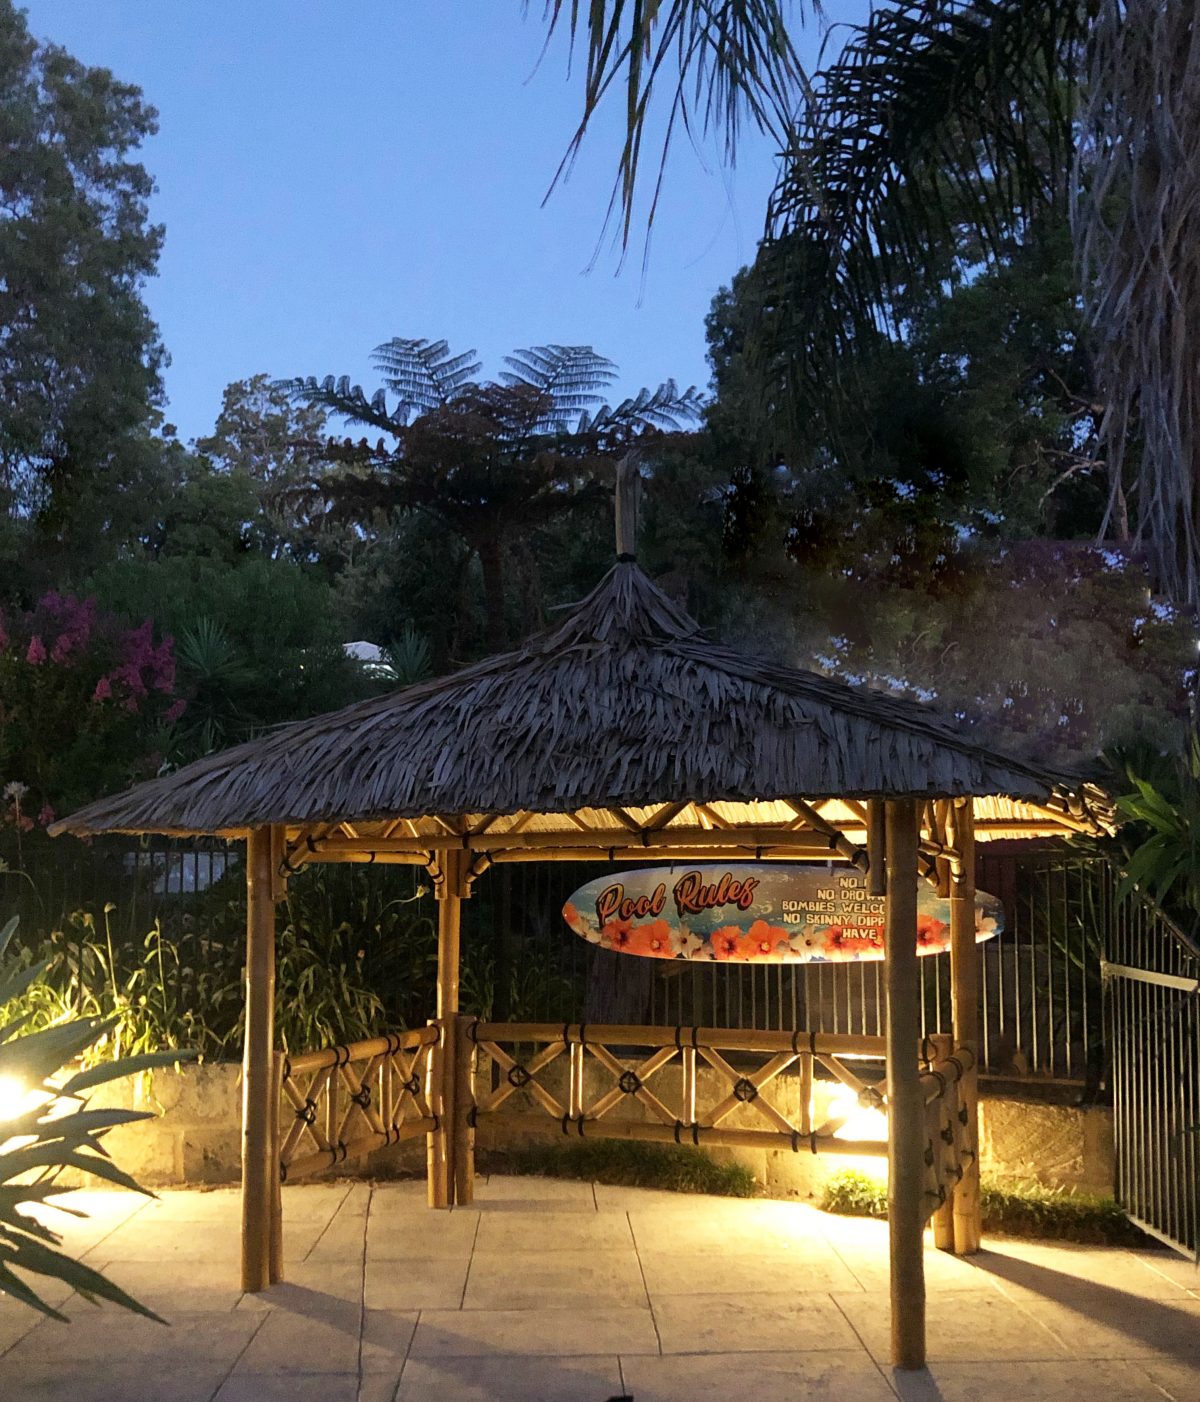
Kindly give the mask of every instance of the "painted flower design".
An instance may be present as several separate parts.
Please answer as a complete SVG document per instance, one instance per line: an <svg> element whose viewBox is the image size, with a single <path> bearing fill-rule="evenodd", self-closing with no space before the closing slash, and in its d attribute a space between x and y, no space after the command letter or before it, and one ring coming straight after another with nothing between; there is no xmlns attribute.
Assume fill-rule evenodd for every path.
<svg viewBox="0 0 1200 1402"><path fill-rule="evenodd" d="M918 953L927 952L932 953L939 952L946 947L947 924L930 915L919 914L917 918L917 941Z"/></svg>
<svg viewBox="0 0 1200 1402"><path fill-rule="evenodd" d="M711 935L710 942L713 957L718 960L743 961L762 960L774 954L780 945L787 946L788 936L786 931L758 918L745 932L735 925L722 926Z"/></svg>

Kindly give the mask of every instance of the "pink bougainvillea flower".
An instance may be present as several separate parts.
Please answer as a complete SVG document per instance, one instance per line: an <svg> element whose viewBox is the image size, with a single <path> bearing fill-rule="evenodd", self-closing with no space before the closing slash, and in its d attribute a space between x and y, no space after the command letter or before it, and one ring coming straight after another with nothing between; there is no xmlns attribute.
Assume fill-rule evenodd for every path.
<svg viewBox="0 0 1200 1402"><path fill-rule="evenodd" d="M63 633L56 641L50 653L51 661L57 664L61 664L68 661L74 648L76 640L73 634Z"/></svg>
<svg viewBox="0 0 1200 1402"><path fill-rule="evenodd" d="M37 820L38 824L44 827L54 822L55 818L55 811L49 803L44 804L38 815Z"/></svg>
<svg viewBox="0 0 1200 1402"><path fill-rule="evenodd" d="M175 701L167 710L164 715L164 719L167 724L173 724L183 715L187 707L187 703L185 699L181 698Z"/></svg>
<svg viewBox="0 0 1200 1402"><path fill-rule="evenodd" d="M40 636L36 634L30 640L26 654L26 661L32 665L41 665L47 660L47 654L45 646Z"/></svg>
<svg viewBox="0 0 1200 1402"><path fill-rule="evenodd" d="M110 679L106 676L102 676L97 683L92 696L92 702L99 703L111 699L113 693Z"/></svg>

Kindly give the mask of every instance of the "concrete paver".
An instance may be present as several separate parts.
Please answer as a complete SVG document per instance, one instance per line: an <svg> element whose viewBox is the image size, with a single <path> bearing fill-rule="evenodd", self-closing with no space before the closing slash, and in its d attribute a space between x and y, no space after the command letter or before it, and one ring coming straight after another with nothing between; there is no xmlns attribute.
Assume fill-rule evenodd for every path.
<svg viewBox="0 0 1200 1402"><path fill-rule="evenodd" d="M164 1193L159 1200L95 1191L69 1198L89 1219L47 1218L67 1230L71 1248L172 1321L169 1329L48 1287L74 1322L55 1325L0 1296L0 1397L23 1402L276 1402L599 1402L626 1393L639 1402L888 1402L1095 1402L1200 1402L1200 1271L1170 1254L999 1240L968 1261L927 1250L929 1370L897 1374L888 1365L887 1235L884 1224L827 1217L807 1205L680 1196L556 1180L496 1178L480 1182L474 1208L431 1214L421 1183L312 1183L284 1189L286 1280L257 1296L243 1295L238 1284L239 1199L235 1191Z"/></svg>

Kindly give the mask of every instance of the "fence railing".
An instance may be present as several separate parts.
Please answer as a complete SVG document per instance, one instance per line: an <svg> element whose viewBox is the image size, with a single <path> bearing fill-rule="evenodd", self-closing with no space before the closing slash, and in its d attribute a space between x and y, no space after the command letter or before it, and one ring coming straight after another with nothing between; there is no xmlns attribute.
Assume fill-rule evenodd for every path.
<svg viewBox="0 0 1200 1402"><path fill-rule="evenodd" d="M1200 946L1149 901L1134 898L1115 910L1102 969L1107 997L1108 1043L1111 1051L1117 1198L1132 1220L1148 1232L1195 1258L1200 1257Z"/></svg>
<svg viewBox="0 0 1200 1402"><path fill-rule="evenodd" d="M280 1180L293 1181L433 1130L436 1126L436 1100L440 1063L440 1029L432 1026L293 1056L276 1055L280 1111L278 1132Z"/></svg>

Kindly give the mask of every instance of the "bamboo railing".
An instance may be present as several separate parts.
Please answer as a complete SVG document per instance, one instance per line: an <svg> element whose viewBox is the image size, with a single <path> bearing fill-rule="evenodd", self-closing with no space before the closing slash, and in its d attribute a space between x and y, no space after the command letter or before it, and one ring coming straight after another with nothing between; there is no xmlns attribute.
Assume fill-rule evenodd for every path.
<svg viewBox="0 0 1200 1402"><path fill-rule="evenodd" d="M883 1037L732 1029L606 1025L493 1023L461 1018L459 1035L469 1039L476 1051L473 1103L461 1096L458 1115L471 1129L482 1123L527 1130L532 1122L556 1121L565 1134L723 1147L780 1149L852 1155L886 1154L882 1141L837 1138L845 1117L813 1124L811 1089L814 1063L854 1090L863 1105L883 1106L878 1090L862 1080L844 1058L883 1059ZM777 1092L784 1086L780 1079L789 1070L799 1075L800 1094L797 1108L785 1108ZM564 1055L568 1063L565 1093L545 1075ZM703 1083L718 1086L718 1094L701 1104L699 1068L714 1072ZM588 1070L599 1069L600 1087L588 1094ZM637 1105L638 1116L619 1113L619 1107ZM739 1111L740 1124L727 1123Z"/></svg>
<svg viewBox="0 0 1200 1402"><path fill-rule="evenodd" d="M437 1125L436 1110L441 1061L439 1028L434 1025L294 1056L276 1055L280 1107L279 1150L279 1180L291 1182L395 1143L433 1131Z"/></svg>

